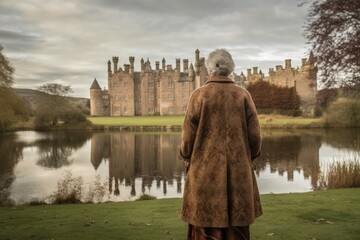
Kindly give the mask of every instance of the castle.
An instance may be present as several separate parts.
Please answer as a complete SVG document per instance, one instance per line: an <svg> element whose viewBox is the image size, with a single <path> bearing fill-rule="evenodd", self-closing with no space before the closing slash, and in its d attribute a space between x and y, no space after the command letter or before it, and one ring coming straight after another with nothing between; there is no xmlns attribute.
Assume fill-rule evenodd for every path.
<svg viewBox="0 0 360 240"><path fill-rule="evenodd" d="M161 68L159 60L155 62L155 69L152 68L149 60L145 61L141 58L141 72L134 71L134 65L135 57L129 56L129 64L124 64L124 68L118 67L118 57L113 57L113 70L110 60L108 62L108 90L102 90L95 78L90 88L90 107L92 116L131 116L172 115L183 115L186 110L186 106L192 91L201 86L207 81L208 75L205 65L205 58L200 58L200 53L198 49L195 52L195 66L191 63L189 67L189 59L183 59L183 71L181 71L179 58L176 59L176 65L174 69L171 65L166 65L166 61L163 57ZM269 76L266 76L256 67L247 70L247 78L242 72L239 76L233 73L229 76L237 84L244 87L254 82L262 80L279 86L290 87L294 87L300 97L300 107L304 116L313 116L316 102L317 86L317 70L314 57L311 52L309 59L302 59L302 66L297 68L292 68L290 59L285 59L285 69L280 65L269 69Z"/></svg>

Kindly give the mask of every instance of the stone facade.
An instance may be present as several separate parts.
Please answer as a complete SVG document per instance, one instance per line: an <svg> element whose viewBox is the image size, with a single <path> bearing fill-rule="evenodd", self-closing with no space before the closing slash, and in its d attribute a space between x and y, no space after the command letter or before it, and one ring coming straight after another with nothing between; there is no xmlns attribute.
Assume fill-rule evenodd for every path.
<svg viewBox="0 0 360 240"><path fill-rule="evenodd" d="M145 61L141 58L141 72L134 72L134 57L129 57L129 64L124 64L124 68L118 67L118 57L113 57L112 62L108 61L108 90L102 90L95 78L90 90L90 103L92 116L140 116L163 115L183 115L186 109L186 105L193 90L203 85L206 81L208 77L207 71L205 65L205 58L200 58L200 53L198 49L195 52L195 66L186 59L183 60L183 69L181 72L180 59L176 59L176 63L175 67L166 64L166 60L162 59L160 68L160 61L155 61L155 68L152 67L149 60ZM244 87L248 84L261 80L268 81L273 84L277 85L290 87L295 86L298 93L301 99L301 109L304 115L313 115L316 99L317 88L316 81L316 75L317 71L312 54L308 59L304 59L301 68L291 68L291 60L285 60L285 69L281 65L276 67L276 71L269 69L269 76L265 77L261 70L258 72L256 67L253 68L253 73L250 68L246 77L242 72L239 76L233 73L229 76L237 84Z"/></svg>

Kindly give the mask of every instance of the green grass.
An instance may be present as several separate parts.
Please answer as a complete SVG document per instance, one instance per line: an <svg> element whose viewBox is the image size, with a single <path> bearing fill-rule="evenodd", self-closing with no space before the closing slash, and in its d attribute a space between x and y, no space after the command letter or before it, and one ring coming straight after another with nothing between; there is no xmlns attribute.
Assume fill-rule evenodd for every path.
<svg viewBox="0 0 360 240"><path fill-rule="evenodd" d="M11 208L0 208L0 239L130 239L134 240L139 239L185 239L186 229L186 224L180 220L179 213L182 199L163 199L155 200L115 203L93 204L58 205L22 206ZM305 193L270 195L262 195L264 215L259 218L251 227L252 239L282 239L286 240L311 239L343 240L358 239L360 232L358 225L360 221L360 189L343 189Z"/></svg>
<svg viewBox="0 0 360 240"><path fill-rule="evenodd" d="M116 126L155 126L178 125L182 125L184 120L184 116L138 116L134 117L88 117L88 121L89 119L93 124L97 125Z"/></svg>
<svg viewBox="0 0 360 240"><path fill-rule="evenodd" d="M182 125L184 120L184 116L138 116L134 117L87 117L91 122L96 125L111 126L157 126L178 125ZM260 123L263 128L295 128L318 127L321 123L320 118L303 118L299 117L295 118L285 116L273 115L260 115L259 117Z"/></svg>

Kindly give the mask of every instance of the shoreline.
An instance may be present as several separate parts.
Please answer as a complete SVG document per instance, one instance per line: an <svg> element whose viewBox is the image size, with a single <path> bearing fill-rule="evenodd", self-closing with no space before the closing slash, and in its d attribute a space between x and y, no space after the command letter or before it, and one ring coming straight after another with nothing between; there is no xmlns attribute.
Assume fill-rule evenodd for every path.
<svg viewBox="0 0 360 240"><path fill-rule="evenodd" d="M183 239L186 235L186 223L180 220L181 198L145 200L127 202L92 204L36 205L38 206L24 205L13 207L0 207L0 239L83 239L91 236L92 239L147 239ZM282 239L286 240L309 239L355 239L360 235L360 230L356 227L360 219L360 188L355 188L327 190L303 193L271 194L260 195L264 212L251 227L252 239Z"/></svg>
<svg viewBox="0 0 360 240"><path fill-rule="evenodd" d="M35 127L31 121L23 123L19 123L2 132L31 131L60 131L73 130L96 131L108 131L131 132L181 132L184 116L139 116L137 117L89 117L87 122L69 125L60 125L53 127L44 128L40 129ZM259 115L259 120L261 129L325 129L334 128L327 126L321 118L312 118L292 117L277 115ZM357 128L356 126L352 127L346 127L340 126L335 128Z"/></svg>

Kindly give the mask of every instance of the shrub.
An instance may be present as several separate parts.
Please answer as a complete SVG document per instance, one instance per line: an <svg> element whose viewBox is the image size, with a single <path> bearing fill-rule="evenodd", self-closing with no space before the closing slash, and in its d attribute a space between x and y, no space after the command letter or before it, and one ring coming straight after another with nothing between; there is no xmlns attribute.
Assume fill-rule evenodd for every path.
<svg viewBox="0 0 360 240"><path fill-rule="evenodd" d="M65 171L65 174L63 178L58 181L57 188L55 192L48 198L50 198L50 202L54 204L64 204L77 203L81 203L82 194L83 190L83 179L80 177L73 177L71 172L69 171Z"/></svg>
<svg viewBox="0 0 360 240"><path fill-rule="evenodd" d="M355 99L340 98L330 104L330 105L326 111L324 117L324 121L326 126L331 127L360 127L360 101Z"/></svg>
<svg viewBox="0 0 360 240"><path fill-rule="evenodd" d="M328 189L343 188L349 188L360 187L360 163L356 158L355 161L347 162L341 162L337 161L337 162L331 164L326 171L326 175L322 177L320 181L320 185Z"/></svg>
<svg viewBox="0 0 360 240"><path fill-rule="evenodd" d="M151 200L155 200L156 198L157 197L146 194L141 195L137 200L136 198L136 201Z"/></svg>
<svg viewBox="0 0 360 240"><path fill-rule="evenodd" d="M67 111L63 113L62 112L61 119L65 124L69 124L76 123L86 122L87 121L86 117L83 113L78 110L69 110L71 111Z"/></svg>
<svg viewBox="0 0 360 240"><path fill-rule="evenodd" d="M98 174L95 178L95 181L89 184L87 194L84 190L84 185L82 177L74 177L70 171L65 171L64 177L58 181L57 188L53 194L49 196L50 203L55 204L72 204L85 202L89 203L102 202L104 197L107 192L108 181L102 182L100 177Z"/></svg>
<svg viewBox="0 0 360 240"><path fill-rule="evenodd" d="M250 93L255 104L258 110L261 109L260 113L278 113L287 115L296 116L300 115L300 98L296 92L294 87L289 88L287 87L282 87L273 85L265 81L259 81L248 85L247 89Z"/></svg>

